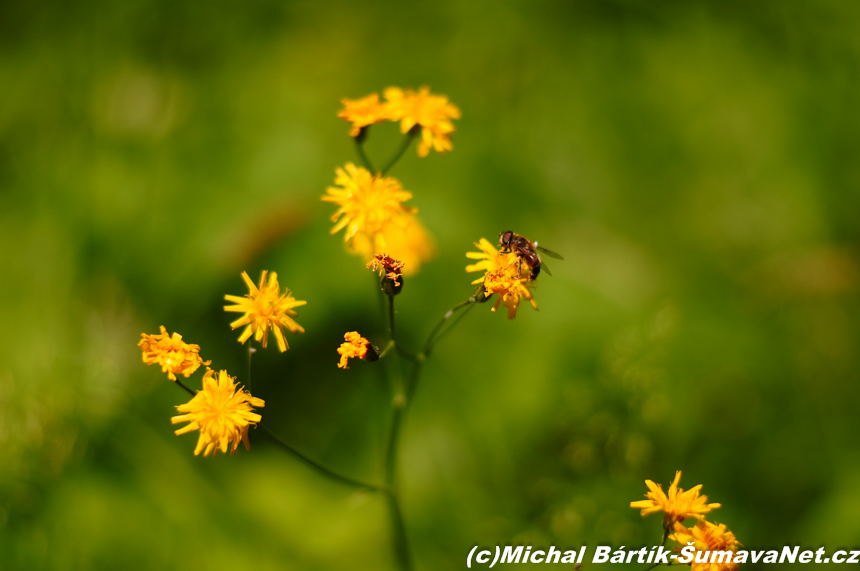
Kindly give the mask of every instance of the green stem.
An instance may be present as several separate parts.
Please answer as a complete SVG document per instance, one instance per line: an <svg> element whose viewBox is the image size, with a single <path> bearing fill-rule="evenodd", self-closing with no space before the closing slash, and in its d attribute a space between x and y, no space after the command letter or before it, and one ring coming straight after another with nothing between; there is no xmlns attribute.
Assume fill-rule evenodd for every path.
<svg viewBox="0 0 860 571"><path fill-rule="evenodd" d="M401 365L399 359L395 359L392 365L394 372L393 380L394 384L394 389L393 406L397 409L402 408L405 404L405 393L402 376ZM390 340L389 345L396 346L395 331L394 304L394 295L387 295L388 301L387 307L388 319L388 324L390 335Z"/></svg>
<svg viewBox="0 0 860 571"><path fill-rule="evenodd" d="M260 424L256 425L264 431L270 438L288 452L311 467L330 478L356 487L368 489L379 492L389 492L388 488L379 486L373 484L362 482L346 476L337 473L327 468L298 451L272 432L265 425ZM193 396L197 393L177 379L176 384Z"/></svg>
<svg viewBox="0 0 860 571"><path fill-rule="evenodd" d="M405 134L400 147L395 154L381 171L381 176L383 176L396 164L406 151L418 132L418 127L417 125Z"/></svg>
<svg viewBox="0 0 860 571"><path fill-rule="evenodd" d="M392 531L395 555L400 566L403 571L411 571L412 565L404 520L400 506L396 485L396 473L398 448L406 402L404 398L400 400L403 404L398 406L398 400L396 397L391 426L386 447L385 474L385 482L388 492L389 499L388 504L392 522Z"/></svg>
<svg viewBox="0 0 860 571"><path fill-rule="evenodd" d="M465 306L475 303L476 299L472 296L466 300L456 305L443 315L443 316L431 331L423 347L421 354L419 354L419 359L423 354L425 357L429 349L433 346L435 339L437 333L456 311Z"/></svg>
<svg viewBox="0 0 860 571"><path fill-rule="evenodd" d="M193 396L196 396L197 393L191 389L183 383L178 378L175 382L175 383L187 392Z"/></svg>
<svg viewBox="0 0 860 571"><path fill-rule="evenodd" d="M663 547L667 540L668 536L670 532L670 528L664 525L664 529L661 541L658 547ZM642 570L645 571L649 571L662 564L660 563L655 563ZM665 565L669 566L673 564L670 560L670 562Z"/></svg>
<svg viewBox="0 0 860 571"><path fill-rule="evenodd" d="M395 342L393 340L388 343L384 349L379 353L379 357L380 359L384 357L390 350L396 346Z"/></svg>
<svg viewBox="0 0 860 571"><path fill-rule="evenodd" d="M252 347L252 343L250 340L248 344L247 361L247 391L252 394L252 377L251 373L252 369L251 365L252 363L252 355L257 351Z"/></svg>
<svg viewBox="0 0 860 571"><path fill-rule="evenodd" d="M407 402L411 402L417 386L421 373L423 370L424 361L422 360L415 364L410 377L408 385L408 389L406 398Z"/></svg>
<svg viewBox="0 0 860 571"><path fill-rule="evenodd" d="M401 355L411 361L416 362L419 360L418 355L404 348L399 344L395 344L396 348Z"/></svg>
<svg viewBox="0 0 860 571"><path fill-rule="evenodd" d="M354 138L356 147L356 150L360 160L364 165L371 173L371 174L375 173L375 169L373 168L372 164L366 154L363 145L363 137L361 140L358 138Z"/></svg>
<svg viewBox="0 0 860 571"><path fill-rule="evenodd" d="M475 303L471 303L466 309L466 310L459 314L457 318L443 331L439 333L429 346L425 349L424 353L425 357L429 356L432 350L438 342L454 328L465 316L471 309L475 307Z"/></svg>
<svg viewBox="0 0 860 571"><path fill-rule="evenodd" d="M387 495L389 508L391 514L396 557L400 567L404 571L411 571L413 568L409 548L408 540L406 533L404 520L397 495L390 490Z"/></svg>
<svg viewBox="0 0 860 571"><path fill-rule="evenodd" d="M364 488L379 492L388 492L387 488L364 482L339 474L331 470L300 452L276 435L267 427L261 424L257 424L271 439L285 450L312 468L332 479L355 487Z"/></svg>
<svg viewBox="0 0 860 571"><path fill-rule="evenodd" d="M388 324L391 340L393 342L395 342L395 332L394 309L394 295L387 295L388 299Z"/></svg>
<svg viewBox="0 0 860 571"><path fill-rule="evenodd" d="M403 422L407 408L411 401L420 377L426 357L438 341L453 328L468 311L462 313L451 323L449 327L440 333L440 329L456 311L463 307L474 305L477 299L473 296L449 310L431 332L426 341L422 352L416 355L400 347L396 341L395 328L394 296L388 294L388 326L390 334L390 341L383 354L388 352L392 346L399 349L398 353L411 359L414 363L405 393L399 359L395 359L394 368L394 385L393 414L385 449L385 483L388 494L388 502L392 523L392 536L397 561L402 571L412 571L412 564L402 511L400 505L396 484L398 451Z"/></svg>
<svg viewBox="0 0 860 571"><path fill-rule="evenodd" d="M388 505L391 516L392 530L392 539L396 558L402 571L412 571L412 565L405 525L395 484L396 478L397 458L398 448L403 416L407 402L403 383L400 359L395 358L392 364L394 376L394 395L392 403L393 411L392 419L386 444L384 474L385 472L385 484L388 491ZM395 332L394 295L387 295L388 323L390 338L389 346L397 346Z"/></svg>

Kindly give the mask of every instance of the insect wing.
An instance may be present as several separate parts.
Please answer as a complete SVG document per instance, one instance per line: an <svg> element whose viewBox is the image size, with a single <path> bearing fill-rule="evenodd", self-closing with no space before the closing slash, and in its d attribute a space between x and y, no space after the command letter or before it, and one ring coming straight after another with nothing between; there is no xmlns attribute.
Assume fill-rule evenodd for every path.
<svg viewBox="0 0 860 571"><path fill-rule="evenodd" d="M550 276L552 276L552 273L544 262L542 262L540 267L541 271L545 273Z"/></svg>
<svg viewBox="0 0 860 571"><path fill-rule="evenodd" d="M550 257L555 259L564 260L564 258L559 254L555 252L539 246L536 246L536 249L542 253Z"/></svg>

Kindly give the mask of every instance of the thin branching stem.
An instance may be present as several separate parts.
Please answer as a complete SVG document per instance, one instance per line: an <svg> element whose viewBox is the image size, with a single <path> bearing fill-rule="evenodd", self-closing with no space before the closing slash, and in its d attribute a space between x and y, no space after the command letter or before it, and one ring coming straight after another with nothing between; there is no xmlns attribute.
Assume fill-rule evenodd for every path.
<svg viewBox="0 0 860 571"><path fill-rule="evenodd" d="M394 295L387 295L388 301L388 324L391 341L395 342L395 331L394 308Z"/></svg>
<svg viewBox="0 0 860 571"><path fill-rule="evenodd" d="M364 149L363 142L364 138L354 137L357 155L364 166L372 173L376 172L371 163Z"/></svg>
<svg viewBox="0 0 860 571"><path fill-rule="evenodd" d="M387 488L373 484L360 481L333 471L300 452L275 434L266 425L261 424L257 425L277 444L292 455L314 469L332 479L355 487L368 489L379 492L388 492Z"/></svg>
<svg viewBox="0 0 860 571"><path fill-rule="evenodd" d="M393 533L395 537L395 555L400 566L403 571L412 571L413 568L409 548L408 540L406 535L405 524L397 495L392 490L387 493L389 507L392 517Z"/></svg>
<svg viewBox="0 0 860 571"><path fill-rule="evenodd" d="M394 296L388 295L387 314L390 340L382 354L387 354L393 346L397 349L395 354L413 361L413 366L404 392L400 360L396 359L393 365L394 377L394 393L392 419L386 442L384 471L386 488L389 499L388 503L391 516L393 541L396 559L402 571L412 571L412 565L405 525L396 485L398 449L404 417L418 383L426 357L438 341L453 328L468 311L461 313L445 330L441 329L460 308L475 304L477 298L473 296L449 310L431 331L421 353L415 354L403 348L397 343L395 323Z"/></svg>
<svg viewBox="0 0 860 571"><path fill-rule="evenodd" d="M424 353L425 357L429 356L432 350L440 340L452 330L465 316L471 309L475 307L475 303L472 303L452 321L450 325L436 336L425 350Z"/></svg>
<svg viewBox="0 0 860 571"><path fill-rule="evenodd" d="M392 530L392 538L396 558L402 571L412 571L412 565L407 535L396 487L396 475L398 448L403 416L407 402L401 372L401 364L398 358L392 365L394 376L394 395L392 403L393 409L392 419L386 443L384 474L389 498L388 505L391 516ZM396 346L395 327L394 295L387 295L388 323L390 338L389 346Z"/></svg>
<svg viewBox="0 0 860 571"><path fill-rule="evenodd" d="M667 541L670 530L669 526L664 525L664 529L659 547L663 547ZM657 562L645 568L643 571L649 571L655 568L660 565L664 565L664 564ZM673 564L671 561L665 565L669 566Z"/></svg>
<svg viewBox="0 0 860 571"><path fill-rule="evenodd" d="M388 488L360 481L340 474L331 470L297 450L275 434L267 427L260 423L257 426L271 438L276 443L283 449L309 466L328 477L339 482L348 484L355 487L367 489L378 492L388 492ZM177 379L176 384L187 392L193 396L198 394ZM249 350L249 371L248 382L250 385L250 355L254 352Z"/></svg>
<svg viewBox="0 0 860 571"><path fill-rule="evenodd" d="M397 350L401 356L413 362L417 362L419 358L418 355L406 349L399 344L395 344Z"/></svg>
<svg viewBox="0 0 860 571"><path fill-rule="evenodd" d="M184 384L181 380L177 379L175 382L177 385L193 396L196 396L197 393Z"/></svg>
<svg viewBox="0 0 860 571"><path fill-rule="evenodd" d="M476 299L472 296L466 300L456 305L443 315L443 317L438 321L429 334L420 354L426 356L429 349L433 346L436 336L439 331L458 310L471 304L475 303Z"/></svg>
<svg viewBox="0 0 860 571"><path fill-rule="evenodd" d="M407 150L418 132L418 128L413 128L405 134L400 147L381 171L382 176L386 175L390 170L399 160Z"/></svg>
<svg viewBox="0 0 860 571"><path fill-rule="evenodd" d="M247 390L252 393L252 378L251 374L252 366L252 357L256 350L252 346L251 340L248 342L247 359Z"/></svg>
<svg viewBox="0 0 860 571"><path fill-rule="evenodd" d="M386 356L386 355L391 349L395 347L395 343L393 340L388 342L388 343L385 347L380 353L379 351L379 357L380 359Z"/></svg>

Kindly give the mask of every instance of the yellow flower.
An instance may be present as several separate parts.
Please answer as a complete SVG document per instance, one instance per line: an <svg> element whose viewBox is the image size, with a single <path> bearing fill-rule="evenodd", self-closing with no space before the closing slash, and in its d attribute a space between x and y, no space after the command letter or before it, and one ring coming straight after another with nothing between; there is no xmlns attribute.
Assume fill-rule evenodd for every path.
<svg viewBox="0 0 860 571"><path fill-rule="evenodd" d="M703 520L696 523L695 527L688 529L680 523L675 523L674 527L675 533L668 537L683 546L692 543L697 552L711 551L711 555L707 556L708 562L696 562L695 557L691 563L691 571L735 571L738 567L736 563L724 561L727 557L718 555L714 558L713 553L720 551L730 551L733 558L739 544L732 532L727 530L725 524L715 524ZM711 559L720 559L723 561L710 563Z"/></svg>
<svg viewBox="0 0 860 571"><path fill-rule="evenodd" d="M341 356L338 366L339 368L348 369L348 359L352 358L365 359L371 362L378 360L378 355L372 344L357 332L354 331L345 333L345 342L341 344L337 351Z"/></svg>
<svg viewBox="0 0 860 571"><path fill-rule="evenodd" d="M417 93L410 89L405 90L395 87L389 87L383 92L389 107L389 118L394 121L400 121L401 132L406 133L416 125L421 125L421 140L418 147L418 155L425 158L429 153L431 148L443 154L453 148L450 139L450 134L456 131L450 119L459 119L461 115L460 110L456 106L449 102L447 96L430 94L429 87L423 86Z"/></svg>
<svg viewBox="0 0 860 571"><path fill-rule="evenodd" d="M187 378L192 374L202 365L209 365L211 361L202 361L199 355L200 347L195 344L188 344L182 341L182 336L175 332L171 338L164 326L160 326L160 334L153 335L142 333L138 346L142 349L142 361L148 365L155 364L161 365L162 371L166 373L171 381L177 381L177 374L182 374Z"/></svg>
<svg viewBox="0 0 860 571"><path fill-rule="evenodd" d="M688 517L694 517L698 519L704 519L702 515L722 506L718 503L706 504L708 496L698 495L703 485L698 485L685 492L677 486L683 472L677 471L674 480L669 488L668 497L663 491L661 486L650 480L645 481L650 491L645 495L648 499L629 503L631 508L641 509L641 513L643 517L652 513L663 512L664 516L663 527L668 530L675 522L681 522Z"/></svg>
<svg viewBox="0 0 860 571"><path fill-rule="evenodd" d="M244 298L225 294L225 299L236 304L224 307L225 311L246 313L242 317L231 323L231 328L235 329L246 324L247 326L238 339L242 344L254 333L255 340L262 343L263 348L267 348L268 333L270 329L274 332L280 352L287 351L289 347L283 332L284 326L292 333L304 333L304 329L291 318L298 315L292 308L305 305L307 301L298 301L290 294L290 290L285 288L284 293L280 294L280 289L276 273L272 271L267 282L267 271L263 270L259 286L255 285L246 272L241 274L250 291Z"/></svg>
<svg viewBox="0 0 860 571"><path fill-rule="evenodd" d="M385 120L389 118L388 106L380 102L378 94L375 93L357 100L341 99L345 108L338 113L339 117L353 124L350 136L354 137L358 136L362 128Z"/></svg>
<svg viewBox="0 0 860 571"><path fill-rule="evenodd" d="M327 194L321 200L339 204L339 208L331 218L335 225L330 232L334 234L346 227L344 241L350 243L359 234L372 236L384 229L389 224L396 223L402 215L416 212L415 208L405 207L402 203L412 198L412 194L404 190L399 181L392 177L374 176L364 167L357 167L352 163L347 163L344 169L336 168L335 186L327 189Z"/></svg>
<svg viewBox="0 0 860 571"><path fill-rule="evenodd" d="M486 271L484 276L472 282L472 284L482 283L487 297L496 294L500 294L491 310L495 312L502 303L507 309L507 319L514 319L521 300L527 300L536 311L538 307L531 290L534 287L528 279L530 272L521 270L521 261L515 252L499 252L486 238L481 238L479 243L474 244L482 251L478 252L467 252L466 257L480 261L466 267L466 272Z"/></svg>
<svg viewBox="0 0 860 571"><path fill-rule="evenodd" d="M265 402L234 384L234 378L229 376L225 370L221 370L217 380L214 378L215 372L209 369L203 377L203 388L187 403L176 407L178 411L186 414L172 417L171 423L190 422L186 426L174 432L179 435L195 430L201 431L194 453L198 456L202 450L207 457L213 450L216 456L219 450L224 454L232 444L231 454L235 454L240 442L244 443L246 450L250 449L248 438L248 428L261 421L261 416L253 411L253 407L264 407Z"/></svg>
<svg viewBox="0 0 860 571"><path fill-rule="evenodd" d="M391 257L384 253L376 253L371 261L367 263L367 268L375 272L379 271L380 278L384 274L387 278L393 282L394 286L398 287L402 284L398 281L402 276L402 272L405 264Z"/></svg>
<svg viewBox="0 0 860 571"><path fill-rule="evenodd" d="M432 242L427 232L414 215L417 210L401 203L412 198L412 194L404 189L394 177L374 176L366 169L347 162L344 169L338 168L334 187L329 187L322 200L338 204L339 208L331 218L335 225L331 231L332 235L345 228L344 240L351 250L370 260L376 252L385 251L405 263L409 269L406 273L416 273L423 261L427 261L433 254Z"/></svg>

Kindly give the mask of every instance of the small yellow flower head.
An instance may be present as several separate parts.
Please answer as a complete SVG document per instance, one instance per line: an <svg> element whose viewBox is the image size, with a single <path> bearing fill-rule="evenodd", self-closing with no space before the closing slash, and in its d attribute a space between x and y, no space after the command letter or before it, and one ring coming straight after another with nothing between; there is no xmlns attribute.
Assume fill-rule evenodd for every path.
<svg viewBox="0 0 860 571"><path fill-rule="evenodd" d="M406 273L415 273L420 267L421 263L431 258L433 253L432 242L427 232L414 215L417 210L402 204L413 197L394 177L374 176L366 169L347 162L344 169L338 168L334 187L329 187L322 200L338 204L339 208L331 218L335 225L331 231L332 235L345 228L344 240L351 250L370 260L376 252L385 251L405 264L409 269Z"/></svg>
<svg viewBox="0 0 860 571"><path fill-rule="evenodd" d="M187 403L176 407L178 411L186 414L172 417L171 423L190 422L187 426L175 431L178 436L197 429L200 433L194 454L199 455L201 451L207 456L214 451L215 457L219 451L226 453L232 444L231 454L235 454L240 442L249 450L248 429L260 421L262 417L253 411L253 407L264 407L265 402L234 384L234 378L229 376L225 370L221 370L216 381L214 371L208 369L203 379L203 388Z"/></svg>
<svg viewBox="0 0 860 571"><path fill-rule="evenodd" d="M388 106L380 102L379 95L375 93L357 100L341 99L344 107L338 114L339 117L351 123L353 126L349 136L356 137L360 134L362 128L385 120L389 118Z"/></svg>
<svg viewBox="0 0 860 571"><path fill-rule="evenodd" d="M442 154L453 149L450 136L455 130L451 120L461 118L461 112L456 106L449 102L447 96L430 94L429 87L423 86L417 93L410 89L405 90L395 87L389 87L383 92L388 104L389 118L393 121L400 121L401 132L406 133L416 125L421 126L421 140L418 146L418 155L425 158L429 153L431 148Z"/></svg>
<svg viewBox="0 0 860 571"><path fill-rule="evenodd" d="M467 252L466 257L480 261L466 267L466 272L486 271L484 276L472 282L472 284L483 284L486 298L494 294L500 294L491 310L495 312L502 303L507 309L507 319L514 319L521 300L527 300L536 311L538 307L532 293L533 285L528 279L530 273L521 269L521 261L515 252L500 252L486 238L481 238L479 243L474 244L482 251L478 252Z"/></svg>
<svg viewBox="0 0 860 571"><path fill-rule="evenodd" d="M335 224L331 231L332 235L345 228L344 241L350 244L358 234L372 236L380 232L389 225L397 222L402 215L416 212L416 210L401 204L412 198L412 194L404 190L398 180L392 177L374 176L364 167L357 167L352 163L347 163L344 169L336 169L335 186L327 189L328 194L322 197L323 201L336 203L340 206L331 219Z"/></svg>
<svg viewBox="0 0 860 571"><path fill-rule="evenodd" d="M677 486L683 473L677 470L675 478L669 488L668 495L664 493L661 486L650 480L645 481L650 491L645 494L648 499L629 503L631 508L641 509L641 516L645 516L662 511L664 515L663 528L668 529L677 522L681 522L688 517L694 517L700 520L704 519L702 514L708 513L712 510L720 508L722 504L716 503L707 504L707 495L698 495L703 485L698 485L685 492Z"/></svg>
<svg viewBox="0 0 860 571"><path fill-rule="evenodd" d="M225 299L237 305L224 306L225 311L245 313L245 315L230 324L232 329L247 325L238 340L243 343L255 333L255 341L261 342L263 348L267 347L268 334L270 329L274 332L280 352L288 351L289 347L282 328L288 329L292 333L304 333L304 329L291 318L298 315L292 308L305 305L307 301L298 301L290 294L290 290L285 288L284 293L280 294L280 289L276 272L269 274L265 269L261 275L259 286L255 285L246 272L242 272L242 277L251 292L244 297L225 295Z"/></svg>
<svg viewBox="0 0 860 571"><path fill-rule="evenodd" d="M372 344L358 333L353 331L345 334L345 342L341 344L337 351L341 356L338 368L348 369L348 359L353 358L363 359L372 362L378 360L379 356L376 350Z"/></svg>
<svg viewBox="0 0 860 571"><path fill-rule="evenodd" d="M701 520L690 530L680 523L674 523L674 533L668 537L683 546L692 543L697 552L732 551L732 557L740 544L733 533L727 530L725 524L716 524ZM735 571L739 566L733 562L710 562L711 557L708 557L708 562L696 562L695 557L691 563L691 571Z"/></svg>
<svg viewBox="0 0 860 571"><path fill-rule="evenodd" d="M367 268L375 272L379 272L380 277L384 276L383 281L388 283L391 292L387 292L389 295L399 293L402 286L402 275L404 263L393 258L384 253L376 253L371 261L367 263ZM383 283L383 291L387 287Z"/></svg>
<svg viewBox="0 0 860 571"><path fill-rule="evenodd" d="M164 326L160 326L160 334L151 335L142 333L138 346L142 349L142 356L143 362L149 365L154 364L159 364L172 382L177 380L177 374L182 374L187 378L192 374L202 365L210 365L211 361L202 361L199 355L200 347L195 344L188 344L182 341L182 336L175 332L171 338Z"/></svg>

